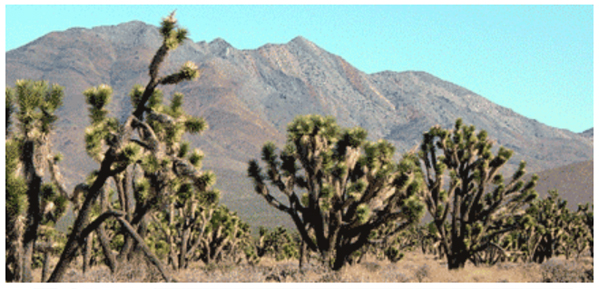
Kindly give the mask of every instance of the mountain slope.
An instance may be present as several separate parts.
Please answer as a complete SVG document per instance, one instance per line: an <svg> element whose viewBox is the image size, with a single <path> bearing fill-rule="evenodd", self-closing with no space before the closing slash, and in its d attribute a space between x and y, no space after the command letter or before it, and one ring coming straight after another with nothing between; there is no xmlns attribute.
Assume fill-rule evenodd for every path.
<svg viewBox="0 0 599 289"><path fill-rule="evenodd" d="M254 50L238 50L222 39L195 43L188 41L167 58L164 73L175 71L186 60L194 61L200 67L202 75L197 81L180 84L165 90L167 100L174 90L185 94L186 109L190 114L206 117L211 129L199 137L189 139L206 153L205 167L216 171L220 188L224 191L223 201L244 217L256 219L255 224L273 216L280 216L253 192L251 182L244 176L248 159L259 157L260 148L265 141L272 140L280 145L284 144L286 125L298 114L315 114L334 115L342 126L362 126L368 130L370 139L388 138L402 153L418 145L424 131L436 124L451 128L456 118L462 117L466 123L488 131L491 138L515 151L511 167L523 159L528 161L528 171L537 171L592 159L592 140L571 132L550 127L517 114L509 109L497 105L466 89L442 80L424 72L384 72L372 74L363 73L338 56L331 54L299 36L286 44L268 44ZM20 78L43 79L65 86L65 106L58 111L59 120L54 141L55 147L65 155L63 169L71 187L97 166L84 153L83 132L88 122L82 90L105 82L115 89L111 111L122 120L131 110L128 94L133 85L147 82L147 67L161 40L156 27L136 21L113 26L106 26L89 29L74 28L63 32L53 32L6 54L6 83L10 86ZM276 218L276 222L289 224L287 218Z"/></svg>
<svg viewBox="0 0 599 289"><path fill-rule="evenodd" d="M585 161L537 172L539 179L536 189L542 199L547 196L549 190L557 190L561 197L568 201L568 207L572 210L576 210L578 204L584 204L588 202L593 203L593 161Z"/></svg>

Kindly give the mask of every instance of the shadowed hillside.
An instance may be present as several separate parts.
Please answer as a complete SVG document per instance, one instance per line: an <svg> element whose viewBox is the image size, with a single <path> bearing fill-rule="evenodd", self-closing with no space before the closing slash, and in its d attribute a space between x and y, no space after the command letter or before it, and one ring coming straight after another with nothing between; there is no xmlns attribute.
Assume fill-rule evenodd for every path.
<svg viewBox="0 0 599 289"><path fill-rule="evenodd" d="M588 202L593 203L593 160L572 164L538 172L539 180L536 189L541 198L547 196L549 190L557 189L561 197L568 201L568 205L571 210L576 210L578 204L583 204Z"/></svg>

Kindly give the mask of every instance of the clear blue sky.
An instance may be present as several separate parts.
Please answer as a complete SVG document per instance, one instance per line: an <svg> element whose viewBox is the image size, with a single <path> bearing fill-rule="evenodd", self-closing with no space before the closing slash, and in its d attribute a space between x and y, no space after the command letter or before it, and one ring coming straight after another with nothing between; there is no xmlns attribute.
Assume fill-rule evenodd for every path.
<svg viewBox="0 0 599 289"><path fill-rule="evenodd" d="M65 30L72 27L92 27L102 25L113 25L133 20L140 20L157 26L162 18L176 8L179 23L190 30L192 41L208 41L221 37L238 49L254 49L268 43L285 43L300 35L328 51L342 57L359 69L365 72L420 70L467 88L498 104L508 107L521 114L552 126L580 132L593 126L593 6L583 6L179 6L23 6L7 5L6 10L6 51L14 49L50 32Z"/></svg>

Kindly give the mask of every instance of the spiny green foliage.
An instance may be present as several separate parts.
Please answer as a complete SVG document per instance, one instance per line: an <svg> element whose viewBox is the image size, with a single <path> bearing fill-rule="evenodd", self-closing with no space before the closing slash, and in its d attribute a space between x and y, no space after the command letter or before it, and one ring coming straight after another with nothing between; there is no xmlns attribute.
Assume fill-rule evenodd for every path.
<svg viewBox="0 0 599 289"><path fill-rule="evenodd" d="M178 45L182 43L187 37L188 31L183 28L178 28L177 21L175 18L175 10L167 17L163 18L160 29L160 33L162 34L164 41L170 49L176 49Z"/></svg>
<svg viewBox="0 0 599 289"><path fill-rule="evenodd" d="M325 261L334 269L338 270L344 265L351 254L362 247L368 240L370 232L385 223L394 221L398 222L398 227L402 228L418 220L423 215L423 206L418 199L418 192L422 185L420 168L416 164L417 159L412 155L406 154L398 164L393 161L394 148L391 144L383 140L373 143L366 140L367 133L363 128L341 129L332 117L324 117L316 115L298 116L288 127L287 145L278 155L274 143L266 143L262 150L262 159L265 164L266 174L256 160L249 161L248 175L254 182L256 192L261 195L273 206L291 216L309 249L320 253ZM289 205L284 204L271 195L267 180L287 197Z"/></svg>
<svg viewBox="0 0 599 289"><path fill-rule="evenodd" d="M558 248L561 252L566 255L566 258L569 258L574 252L578 258L583 252L589 248L589 241L592 241L592 233L588 229L585 223L585 216L578 211L576 212L570 212L566 217L565 225L564 230L566 235L563 239L563 241Z"/></svg>
<svg viewBox="0 0 599 289"><path fill-rule="evenodd" d="M187 39L188 30L179 27L175 15L174 11L167 17L163 18L160 29L160 32L163 37L163 41L162 45L154 57L149 68L152 79L158 80L157 76L158 72L158 66L164 59L169 50L174 50ZM187 61L178 72L159 79L159 83L164 84L174 84L186 80L191 80L198 77L199 73L196 66L191 62Z"/></svg>
<svg viewBox="0 0 599 289"><path fill-rule="evenodd" d="M85 134L86 150L89 156L98 162L101 162L103 158L103 151L105 145L116 141L116 135L119 129L119 123L117 119L107 117L108 114L107 105L111 102L113 90L110 86L103 84L97 87L93 87L86 90L83 93L86 98L86 102L89 106L90 126L86 127Z"/></svg>
<svg viewBox="0 0 599 289"><path fill-rule="evenodd" d="M149 101L149 112L147 121L159 141L165 143L169 154L178 149L177 147L181 141L182 137L184 133L199 134L208 129L208 125L204 118L190 116L185 113L182 107L183 103L183 95L179 93L175 93L171 101L170 105L163 104L162 93L157 88ZM144 89L138 86L131 91L132 105L139 101L139 97L143 94Z"/></svg>
<svg viewBox="0 0 599 289"><path fill-rule="evenodd" d="M17 80L13 93L7 91L7 102L9 97L14 98L17 105L16 117L19 125L20 133L29 138L34 138L41 134L48 134L57 118L54 114L55 110L62 105L62 100L64 96L63 88L55 84L49 87L46 81Z"/></svg>
<svg viewBox="0 0 599 289"><path fill-rule="evenodd" d="M104 85L100 85L100 86L87 89L83 93L86 98L86 103L91 106L89 107L91 123L93 125L100 123L104 121L109 111L105 108L111 101L113 92L111 87Z"/></svg>
<svg viewBox="0 0 599 289"><path fill-rule="evenodd" d="M492 144L485 131L475 132L475 126L465 126L459 118L453 130L447 130L434 126L424 134L419 156L424 165L426 185L423 196L428 210L433 217L445 250L450 269L463 267L465 262L479 252L487 249L493 239L509 231L517 228L517 221L524 213L523 206L530 203L538 196L534 189L538 176L533 176L531 181L526 183L520 179L525 173L526 162L522 161L508 183L504 183L504 177L499 171L511 157L513 152L500 146L496 156L491 152ZM449 185L445 187L444 182L448 176ZM445 229L448 222L451 229Z"/></svg>
<svg viewBox="0 0 599 289"><path fill-rule="evenodd" d="M24 179L16 175L19 164L19 160L21 153L19 143L13 140L7 140L5 146L6 151L5 160L6 186L6 213L8 217L15 218L24 214L27 208L26 184ZM7 221L7 225L11 224Z"/></svg>

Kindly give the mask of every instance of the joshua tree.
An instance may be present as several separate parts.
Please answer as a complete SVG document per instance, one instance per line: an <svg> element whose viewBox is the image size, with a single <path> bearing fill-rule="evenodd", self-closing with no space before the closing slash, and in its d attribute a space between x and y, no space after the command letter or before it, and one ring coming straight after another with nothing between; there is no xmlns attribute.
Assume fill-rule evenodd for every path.
<svg viewBox="0 0 599 289"><path fill-rule="evenodd" d="M20 150L19 143L7 138L5 148L5 171L6 181L5 185L6 195L6 251L6 281L20 281L22 276L22 257L23 253L22 240L25 224L25 214L27 207L26 193L27 189L24 179L17 175L19 164ZM7 88L5 93L6 113L6 136L9 137L12 122L11 117L15 110L13 90Z"/></svg>
<svg viewBox="0 0 599 289"><path fill-rule="evenodd" d="M257 257L262 257L267 254L274 256L276 260L295 259L299 259L299 241L283 227L277 227L271 231L263 227L259 227L259 236L256 245L255 244Z"/></svg>
<svg viewBox="0 0 599 289"><path fill-rule="evenodd" d="M49 86L45 81L18 80L14 90L7 89L6 93L7 111L7 133L12 123L11 116L15 117L17 130L7 142L7 219L12 221L7 226L9 249L9 256L7 264L12 272L7 275L11 281L20 281L29 282L33 281L31 273L33 257L39 234L40 226L44 226L46 231L65 211L69 199L63 188L59 190L57 186L62 188L62 183L43 183L43 179L47 172L51 173L53 181L57 181L56 174L60 174L57 165L62 156L52 154L50 136L54 123L57 119L54 113L62 104L63 95L63 88L57 85ZM22 179L15 175L19 170L19 166ZM23 215L26 209L26 215L25 220ZM21 260L17 261L18 254Z"/></svg>
<svg viewBox="0 0 599 289"><path fill-rule="evenodd" d="M177 27L177 22L173 13L162 20L160 32L163 37L163 43L154 56L149 67L149 73L150 79L145 88L135 88L134 107L132 113L123 124L108 117L105 108L110 99L111 89L108 85L103 85L87 90L85 94L90 108L91 125L86 131L86 145L89 153L100 162L100 168L94 174L90 184L82 184L76 187L85 194L85 199L81 205L61 257L48 281L57 282L61 280L69 264L73 259L87 236L94 231L109 218L115 217L122 227L137 243L146 256L159 270L166 280L171 280L164 269L159 259L151 252L130 222L125 218L127 212L111 209L106 210L90 223L90 216L98 197L104 192L104 186L108 179L123 173L129 166L141 160L161 160L160 165L170 165L181 174L197 179L202 175L186 160L172 156L166 157L167 150L145 118L161 118L162 114L153 109L158 86L178 83L182 81L194 79L200 75L196 66L190 62L185 63L178 72L165 76L159 76L159 70L169 51L179 46L186 38L187 30Z"/></svg>
<svg viewBox="0 0 599 289"><path fill-rule="evenodd" d="M588 229L584 221L584 215L579 211L575 212L569 212L566 217L564 230L565 230L566 235L563 241L560 245L563 252L566 256L568 260L574 251L576 254L576 258L579 258L583 251L585 251L589 246L589 241L591 234ZM581 207L579 204L579 208Z"/></svg>
<svg viewBox="0 0 599 289"><path fill-rule="evenodd" d="M551 258L558 253L557 250L562 250L567 245L568 237L568 223L572 221L570 212L567 207L567 201L562 199L556 190L551 190L546 198L534 202L527 210L527 215L523 221L524 225L524 237L528 240L526 249L529 260L541 263ZM563 251L566 253L567 249Z"/></svg>
<svg viewBox="0 0 599 289"><path fill-rule="evenodd" d="M251 241L249 225L241 220L235 213L230 211L226 206L220 204L213 212L208 224L203 232L200 240L201 244L199 248L199 259L208 265L216 261L220 261L228 259L238 264L242 260L241 255L242 252L247 254L244 249L249 246Z"/></svg>
<svg viewBox="0 0 599 289"><path fill-rule="evenodd" d="M312 251L320 253L324 261L334 270L339 270L347 261L351 254L367 244L371 232L384 224L394 221L398 223L396 230L400 231L416 221L422 216L423 207L418 198L418 192L421 188L420 170L416 163L416 157L407 153L398 164L393 161L394 147L386 141L370 142L366 141L367 132L363 128L342 129L336 124L334 118L315 115L299 116L287 126L288 140L284 149L277 155L274 143L266 143L262 150L262 158L266 167L265 175L256 159L249 162L248 175L254 182L256 192L264 197L269 204L290 215L307 247ZM267 181L280 191L288 200L287 205L275 198Z"/></svg>
<svg viewBox="0 0 599 289"><path fill-rule="evenodd" d="M152 233L148 234L151 244L165 243L160 246L168 248L168 260L174 269L178 269L187 268L190 259L202 244L203 238L219 199L219 190L212 190L205 192L200 192L190 183L183 183L175 194L174 201L168 205L168 209L152 215L153 220L150 224L150 229Z"/></svg>
<svg viewBox="0 0 599 289"><path fill-rule="evenodd" d="M146 127L141 130L142 140L134 140L133 151L140 151L134 165L141 171L142 177L137 177L136 170L132 170L132 183L135 204L134 208L127 206L128 196L125 191L128 174L124 174L115 180L122 203L125 208L131 224L136 228L141 237L145 239L147 228L147 217L167 207L171 227L180 221L193 223L180 224L186 228L183 233L188 234L198 217L194 211L202 206L210 206L212 201L218 201L218 191L209 189L217 180L212 172L200 172L204 155L200 150L196 149L190 152L189 143L180 141L185 132L199 134L207 128L207 124L203 118L196 118L185 114L182 108L183 102L183 94L175 93L169 107L162 104L162 93L157 88L149 101L149 109ZM132 238L126 238L120 256L129 255L134 243ZM134 106L143 94L143 88L136 86L131 93L131 99ZM151 144L157 146L153 148L146 144ZM174 234L168 234L170 239ZM175 206L182 209L175 210ZM184 254L177 259L183 258Z"/></svg>
<svg viewBox="0 0 599 289"><path fill-rule="evenodd" d="M498 171L505 165L512 155L512 151L501 147L495 157L491 151L492 144L484 130L475 135L475 126L462 126L462 119L457 119L454 130L446 130L434 125L425 135L421 146L420 158L424 164L425 180L423 195L427 209L433 217L450 269L462 268L468 259L473 260L475 254L496 245L493 241L496 237L517 228L517 221L524 213L523 206L533 201L537 196L534 187L538 178L535 174L527 184L521 180L525 173L525 162L523 161L508 183L504 182L503 174ZM449 180L448 186L444 185L445 179Z"/></svg>

